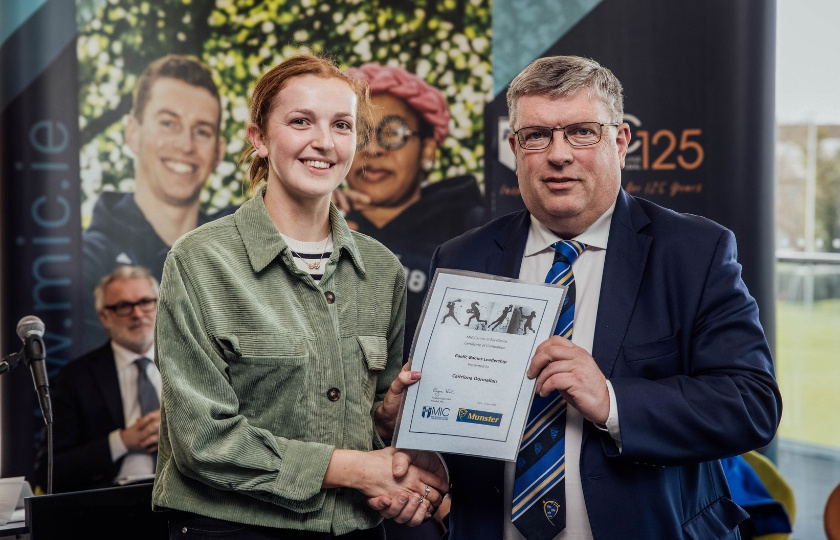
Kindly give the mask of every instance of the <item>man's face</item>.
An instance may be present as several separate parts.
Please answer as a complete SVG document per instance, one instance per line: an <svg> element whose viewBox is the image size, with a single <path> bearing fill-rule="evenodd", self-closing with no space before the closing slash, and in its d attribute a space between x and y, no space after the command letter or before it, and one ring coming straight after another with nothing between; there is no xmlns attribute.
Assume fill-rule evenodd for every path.
<svg viewBox="0 0 840 540"><path fill-rule="evenodd" d="M126 131L127 143L136 156L135 162L137 190L149 190L155 199L168 205L187 206L195 203L205 182L217 165L224 152L224 141L219 137L218 124L220 109L219 102L207 89L191 85L174 78L161 78L154 82L140 122L133 115L129 118Z"/></svg>
<svg viewBox="0 0 840 540"><path fill-rule="evenodd" d="M523 150L513 134L509 135L509 143L516 157L518 183L523 201L530 212L544 225L563 238L571 238L583 232L599 218L615 201L620 187L620 175L630 138L629 125L623 124L617 127L603 127L601 142L591 146L574 148L565 140L562 130L555 131L549 148L541 150ZM589 98L586 91L580 91L570 96L553 98L536 95L523 96L519 101L516 130L532 126L556 127L581 122L593 122L606 123L614 121L604 103L597 97Z"/></svg>
<svg viewBox="0 0 840 540"><path fill-rule="evenodd" d="M156 316L156 309L151 309L147 313L141 306L134 306L128 315L119 315L112 309L104 308L99 314L100 320L114 342L138 354L143 354L150 348L153 342L153 333ZM118 280L109 284L104 291L103 306L115 306L122 302L134 303L144 299L157 299L157 294L151 281L145 278L134 278L123 280Z"/></svg>

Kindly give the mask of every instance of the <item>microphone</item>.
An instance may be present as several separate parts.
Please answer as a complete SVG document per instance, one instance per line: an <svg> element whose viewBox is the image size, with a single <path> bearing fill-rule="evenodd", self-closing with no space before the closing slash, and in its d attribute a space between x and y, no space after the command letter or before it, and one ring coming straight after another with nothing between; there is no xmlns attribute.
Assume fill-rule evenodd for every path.
<svg viewBox="0 0 840 540"><path fill-rule="evenodd" d="M52 424L53 418L45 360L46 356L43 338L45 327L40 318L30 315L22 318L17 325L17 334L24 343L21 355L23 360L30 368L35 388L38 395L39 403L46 424Z"/></svg>

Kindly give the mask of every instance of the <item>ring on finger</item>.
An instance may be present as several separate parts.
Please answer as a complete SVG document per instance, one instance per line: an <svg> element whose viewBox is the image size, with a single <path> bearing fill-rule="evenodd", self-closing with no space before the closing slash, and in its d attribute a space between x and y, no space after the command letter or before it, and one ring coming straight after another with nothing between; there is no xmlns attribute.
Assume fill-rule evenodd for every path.
<svg viewBox="0 0 840 540"><path fill-rule="evenodd" d="M430 486L429 485L425 485L425 492L423 496L422 496L420 500L420 504L421 504L425 501L431 490Z"/></svg>

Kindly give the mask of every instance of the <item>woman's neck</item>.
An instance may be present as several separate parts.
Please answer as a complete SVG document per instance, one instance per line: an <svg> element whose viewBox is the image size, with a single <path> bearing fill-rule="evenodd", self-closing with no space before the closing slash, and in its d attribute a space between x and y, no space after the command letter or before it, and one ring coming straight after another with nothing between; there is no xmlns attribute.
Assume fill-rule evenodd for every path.
<svg viewBox="0 0 840 540"><path fill-rule="evenodd" d="M304 242L319 242L328 236L330 231L330 222L329 215L330 201L328 197L321 200L312 200L311 203L296 201L284 195L281 190L269 186L266 190L264 197L265 204L270 218L279 232L288 237Z"/></svg>
<svg viewBox="0 0 840 540"><path fill-rule="evenodd" d="M418 188L415 193L409 198L400 204L393 206L373 206L362 211L362 215L376 227L381 229L403 212L407 208L420 200L421 192Z"/></svg>

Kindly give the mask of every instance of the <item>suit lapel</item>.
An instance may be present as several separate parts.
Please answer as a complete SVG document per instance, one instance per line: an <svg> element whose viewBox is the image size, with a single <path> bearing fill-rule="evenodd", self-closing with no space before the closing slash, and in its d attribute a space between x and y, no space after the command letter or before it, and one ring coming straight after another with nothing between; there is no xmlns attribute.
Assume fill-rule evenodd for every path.
<svg viewBox="0 0 840 540"><path fill-rule="evenodd" d="M116 366L112 348L111 348L110 340L104 347L100 348L94 362L92 364L93 376L97 383L97 387L100 391L107 406L108 411L115 425L125 428L125 418L123 410L122 400Z"/></svg>
<svg viewBox="0 0 840 540"><path fill-rule="evenodd" d="M635 200L621 189L611 223L602 281L592 354L604 374L609 377L613 369L632 314L645 268L652 237L638 232L648 224L649 220Z"/></svg>
<svg viewBox="0 0 840 540"><path fill-rule="evenodd" d="M508 225L501 229L495 237L496 249L488 255L486 265L488 274L498 275L518 279L530 224L530 214L526 211L522 211L511 220Z"/></svg>

